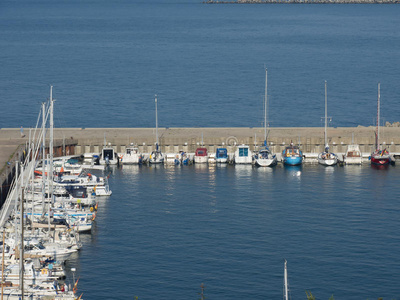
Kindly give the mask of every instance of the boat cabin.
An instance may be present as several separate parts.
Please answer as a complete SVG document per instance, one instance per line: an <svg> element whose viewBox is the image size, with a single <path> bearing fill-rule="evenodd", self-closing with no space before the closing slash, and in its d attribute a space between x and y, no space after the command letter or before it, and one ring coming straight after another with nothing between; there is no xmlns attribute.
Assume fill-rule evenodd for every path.
<svg viewBox="0 0 400 300"><path fill-rule="evenodd" d="M288 156L301 156L301 152L299 148L296 146L290 146L285 149L285 155Z"/></svg>
<svg viewBox="0 0 400 300"><path fill-rule="evenodd" d="M226 148L217 148L216 152L216 156L217 160L219 158L226 158L228 157L227 150Z"/></svg>
<svg viewBox="0 0 400 300"><path fill-rule="evenodd" d="M115 156L115 153L113 148L103 148L102 151L102 157L105 161L108 157L108 160L113 160Z"/></svg>
<svg viewBox="0 0 400 300"><path fill-rule="evenodd" d="M238 156L241 157L248 157L249 155L249 146L243 145L239 146L238 147Z"/></svg>
<svg viewBox="0 0 400 300"><path fill-rule="evenodd" d="M205 148L197 148L195 154L195 156L207 156L207 149Z"/></svg>

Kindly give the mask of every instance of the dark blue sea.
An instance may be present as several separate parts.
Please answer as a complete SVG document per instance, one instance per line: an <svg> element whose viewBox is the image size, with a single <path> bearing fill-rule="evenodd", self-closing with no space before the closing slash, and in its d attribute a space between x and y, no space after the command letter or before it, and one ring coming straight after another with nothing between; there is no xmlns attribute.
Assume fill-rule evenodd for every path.
<svg viewBox="0 0 400 300"><path fill-rule="evenodd" d="M271 126L322 126L321 118L324 114L324 80L328 81L328 115L332 117L331 126L374 125L376 114L377 82L381 83L381 121L400 121L400 5L205 5L200 1L56 0L21 1L1 0L0 5L0 127L35 127L41 103L48 98L50 85L54 85L55 127L155 127L154 94L158 94L160 127L207 127L261 126L265 77L264 66L268 68L269 117ZM305 290L310 291L320 299L327 299L333 294L336 299L400 299L400 240L399 167L376 170L368 165L328 168L306 165L299 169L275 168L259 169L245 166L125 167L108 170L113 196L102 200L92 235L82 235L84 249L67 264L67 268L76 267L80 291L85 299L189 299L199 299L200 285L204 282L206 299L278 299L282 297L284 258L288 261L290 290L293 299L306 299Z"/></svg>
<svg viewBox="0 0 400 300"><path fill-rule="evenodd" d="M109 170L113 195L107 200L101 201L96 225L92 235L81 236L85 245L77 258L66 266L78 266L80 292L84 292L84 299L142 299L200 299L200 285L204 283L206 299L282 299L284 266L284 259L288 260L289 285L293 299L306 299L305 290L310 291L319 299L327 299L333 294L336 299L400 299L400 266L399 247L400 210L398 187L400 170L397 166L378 171L370 166L325 167L317 165L305 165L301 168L285 168L279 165L275 168L254 168L250 166L213 166L198 165L185 167L143 166L125 166Z"/></svg>
<svg viewBox="0 0 400 300"><path fill-rule="evenodd" d="M0 5L0 102L2 110L0 127L34 127L41 103L49 97L49 86L53 84L56 109L55 126L63 127L154 127L154 94L159 94L159 127L206 127L260 126L263 120L264 66L268 68L269 119L271 126L321 126L321 118L324 114L324 80L328 82L328 113L332 118L331 126L368 126L374 124L376 117L377 83L381 81L382 121L399 121L400 111L400 5L204 5L201 0L52 0L1 0Z"/></svg>

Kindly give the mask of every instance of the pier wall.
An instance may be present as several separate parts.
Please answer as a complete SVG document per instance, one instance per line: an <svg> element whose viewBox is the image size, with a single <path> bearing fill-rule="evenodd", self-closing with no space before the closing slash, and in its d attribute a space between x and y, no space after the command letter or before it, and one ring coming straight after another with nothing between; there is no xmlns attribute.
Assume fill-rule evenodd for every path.
<svg viewBox="0 0 400 300"><path fill-rule="evenodd" d="M215 151L217 147L226 147L229 152L234 152L237 145L244 144L250 145L252 150L256 149L264 144L264 128L158 128L161 150L166 153L182 151L189 152L195 152L196 148L203 145L211 152ZM71 140L75 141L76 145L72 154L99 153L105 144L110 145L119 153L123 153L128 145L132 144L137 145L141 152L148 153L155 149L155 128L77 128L75 129L60 129L61 132ZM273 152L278 153L292 142L300 146L305 153L318 153L324 150L324 128L314 127L312 128L270 128L268 132L268 145ZM375 148L375 127L360 127L353 128L328 128L328 141L332 152L339 153L344 153L348 144L352 144L352 140L359 145L364 154L370 154ZM383 127L380 133L380 143L392 153L400 153L400 127ZM55 136L59 135L56 129Z"/></svg>
<svg viewBox="0 0 400 300"><path fill-rule="evenodd" d="M20 129L0 129L0 208L3 205L14 179L16 171L16 164L24 161L27 154L28 144L28 137L21 137L20 133ZM77 144L77 140L71 139L66 140L64 137L54 140L53 145L54 157L66 155L75 155L75 147ZM45 154L49 154L49 139L46 142Z"/></svg>

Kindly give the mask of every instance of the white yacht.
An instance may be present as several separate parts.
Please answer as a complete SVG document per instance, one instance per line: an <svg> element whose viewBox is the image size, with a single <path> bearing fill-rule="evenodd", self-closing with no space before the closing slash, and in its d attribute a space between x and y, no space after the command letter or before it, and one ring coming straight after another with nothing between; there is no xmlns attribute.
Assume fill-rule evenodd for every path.
<svg viewBox="0 0 400 300"><path fill-rule="evenodd" d="M160 164L164 162L164 155L161 151L160 147L159 146L158 125L157 103L157 95L155 95L155 106L156 124L156 145L155 143L156 148L150 155L149 159L149 163L154 164Z"/></svg>
<svg viewBox="0 0 400 300"><path fill-rule="evenodd" d="M119 158L114 148L110 145L108 146L104 146L100 155L99 162L102 165L117 165L119 162Z"/></svg>
<svg viewBox="0 0 400 300"><path fill-rule="evenodd" d="M207 149L203 147L199 147L201 148L197 148L195 152L194 161L195 164L203 164L208 163L208 158Z"/></svg>
<svg viewBox="0 0 400 300"><path fill-rule="evenodd" d="M265 92L264 101L265 99L264 108L264 147L258 151L259 152L255 154L255 165L261 167L272 167L276 165L277 163L277 159L276 155L272 154L272 153L268 147L267 142L267 128L268 124L267 119L268 97L267 92L267 69L265 69L266 74L265 79L266 77L265 88Z"/></svg>
<svg viewBox="0 0 400 300"><path fill-rule="evenodd" d="M122 163L125 164L141 164L143 161L143 155L144 154L140 153L139 148L133 145L133 143L131 143L130 146L126 147L126 150L122 157Z"/></svg>
<svg viewBox="0 0 400 300"><path fill-rule="evenodd" d="M327 114L327 81L325 81L325 128L324 135L325 147L325 151L318 154L318 163L322 165L329 166L333 166L337 164L338 159L337 155L331 152L329 152L329 148L327 134L327 123L328 119Z"/></svg>

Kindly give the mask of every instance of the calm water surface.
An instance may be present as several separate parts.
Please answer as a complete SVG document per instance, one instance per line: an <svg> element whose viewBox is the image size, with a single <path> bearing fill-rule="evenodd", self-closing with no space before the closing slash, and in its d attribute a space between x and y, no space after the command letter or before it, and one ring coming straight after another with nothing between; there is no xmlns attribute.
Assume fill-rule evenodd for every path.
<svg viewBox="0 0 400 300"><path fill-rule="evenodd" d="M328 80L329 116L333 117L332 126L372 125L376 116L377 82L381 81L382 121L399 121L400 109L400 55L400 5L203 5L200 0L174 1L149 1L61 0L57 1L1 0L0 5L0 102L3 112L0 122L0 127L34 126L41 102L48 98L50 84L54 85L54 96L56 100L56 127L155 127L153 96L159 94L159 125L163 127L182 127L205 126L213 127L260 126L263 119L264 65L269 69L270 126L322 126L321 118L324 114L324 80Z"/></svg>
<svg viewBox="0 0 400 300"><path fill-rule="evenodd" d="M377 82L381 81L382 121L400 121L400 93L400 5L204 5L197 1L113 1L97 0L22 1L2 0L0 4L0 103L2 108L0 127L34 127L41 102L48 98L49 84L54 85L56 127L154 127L154 93L159 94L159 125L163 127L191 126L260 126L263 119L264 65L269 69L270 126L320 126L324 110L324 80L328 81L329 115L333 117L332 126L371 125L376 117ZM283 261L288 260L292 299L305 299L305 290L310 290L320 299L328 299L332 293L339 299L400 298L399 219L398 167L375 171L370 166L326 168L305 165L302 169L258 169L241 166L164 168L142 166L111 170L112 197L102 201L93 234L83 236L85 247L67 267L76 266L84 299L154 299L199 299L200 284L205 283L207 299L278 299L282 297Z"/></svg>
<svg viewBox="0 0 400 300"><path fill-rule="evenodd" d="M110 182L113 192L112 197L101 202L97 224L93 234L84 236L85 246L72 266L78 264L81 275L80 288L86 299L125 299L136 295L141 299L159 299L167 297L174 299L197 299L201 283L205 283L207 299L278 299L282 296L284 259L288 259L290 288L293 299L305 299L305 290L310 290L320 299L328 299L332 293L336 299L375 299L379 297L399 299L400 262L398 252L400 241L398 233L399 225L398 184L399 168L393 167L380 171L367 166L353 166L326 168L316 165L307 165L300 168L253 168L249 166L205 166L169 167L125 166L111 170Z"/></svg>

